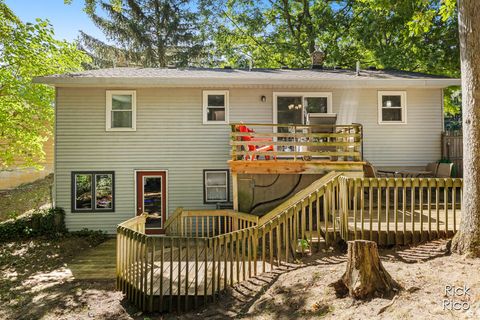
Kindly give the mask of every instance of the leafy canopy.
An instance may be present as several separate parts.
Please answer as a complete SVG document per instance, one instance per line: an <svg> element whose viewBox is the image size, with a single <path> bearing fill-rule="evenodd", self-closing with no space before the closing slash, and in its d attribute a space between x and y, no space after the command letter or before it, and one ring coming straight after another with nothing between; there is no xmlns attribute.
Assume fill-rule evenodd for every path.
<svg viewBox="0 0 480 320"><path fill-rule="evenodd" d="M206 14L205 27L210 29L217 50L216 54L223 57L231 66L244 67L250 59L256 67L308 67L310 63L310 55L317 47L326 54L325 66L355 67L355 61L361 61L362 65L448 75L459 75L459 56L456 8L454 2L439 0L363 0L349 1L307 0L302 1L290 0L271 0L267 1L233 0L221 1L205 0L201 2Z"/></svg>
<svg viewBox="0 0 480 320"><path fill-rule="evenodd" d="M0 170L5 170L14 165L39 167L44 158L43 143L51 136L54 110L54 89L38 84L32 84L33 77L38 76L76 71L80 69L82 63L87 61L88 57L77 49L76 45L54 39L54 32L48 21L37 19L35 23L23 23L8 7L3 0L0 0Z"/></svg>

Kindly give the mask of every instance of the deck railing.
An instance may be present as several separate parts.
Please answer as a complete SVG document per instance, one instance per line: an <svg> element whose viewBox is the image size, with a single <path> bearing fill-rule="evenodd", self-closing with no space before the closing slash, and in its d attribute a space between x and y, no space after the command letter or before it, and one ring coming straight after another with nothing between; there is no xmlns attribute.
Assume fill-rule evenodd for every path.
<svg viewBox="0 0 480 320"><path fill-rule="evenodd" d="M231 124L231 152L232 160L245 160L256 159L269 160L283 158L294 160L308 160L323 159L353 161L362 161L362 146L363 134L362 125L358 124L344 125L304 125L282 124ZM273 150L252 150L256 146L267 146L273 146ZM254 132L240 132L241 125L254 130Z"/></svg>
<svg viewBox="0 0 480 320"><path fill-rule="evenodd" d="M405 245L442 237L452 236L457 230L457 225L460 219L462 190L462 179L454 178L353 178L340 177L340 182L342 186L342 235L346 240L353 239L360 239L373 240L382 245Z"/></svg>
<svg viewBox="0 0 480 320"><path fill-rule="evenodd" d="M257 225L258 221L258 216L243 213L232 210L183 210L183 208L178 208L172 216L167 221L165 225L166 234L169 235L186 236L203 237L211 237L251 227Z"/></svg>
<svg viewBox="0 0 480 320"><path fill-rule="evenodd" d="M343 177L340 173L330 172L296 194L262 217L226 210L214 210L208 211L178 209L166 222L167 235L144 235L145 216L138 216L119 225L117 231L117 287L124 292L129 300L143 310L154 311L186 310L215 300L218 293L229 286L280 266L289 267L299 256L330 245L337 240L370 239L384 245L413 243L435 238L451 236L456 231L461 208L462 179L382 178L360 179Z"/></svg>

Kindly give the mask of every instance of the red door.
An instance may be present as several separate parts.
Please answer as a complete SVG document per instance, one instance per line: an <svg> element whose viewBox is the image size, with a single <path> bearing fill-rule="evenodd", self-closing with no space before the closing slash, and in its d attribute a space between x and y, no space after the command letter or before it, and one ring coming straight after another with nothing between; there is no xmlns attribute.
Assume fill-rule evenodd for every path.
<svg viewBox="0 0 480 320"><path fill-rule="evenodd" d="M163 233L163 227L166 217L166 205L167 201L166 196L166 171L137 171L136 175L137 193L137 216L143 213L147 213L153 217L147 218L146 226L146 233Z"/></svg>

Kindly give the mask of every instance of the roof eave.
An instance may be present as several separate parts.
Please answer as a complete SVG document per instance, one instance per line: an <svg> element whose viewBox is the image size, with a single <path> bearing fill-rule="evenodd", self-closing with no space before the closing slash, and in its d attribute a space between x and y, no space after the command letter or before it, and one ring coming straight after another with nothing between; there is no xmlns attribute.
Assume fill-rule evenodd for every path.
<svg viewBox="0 0 480 320"><path fill-rule="evenodd" d="M32 81L35 83L44 84L61 87L76 86L86 87L115 86L146 87L202 87L209 86L226 87L231 86L235 87L250 86L278 86L301 87L320 87L343 88L394 88L398 87L415 88L443 88L462 84L460 79L447 78L433 79L369 79L362 78L358 79L254 79L237 79L215 78L168 78L126 77L73 77L69 78L61 77L37 77Z"/></svg>

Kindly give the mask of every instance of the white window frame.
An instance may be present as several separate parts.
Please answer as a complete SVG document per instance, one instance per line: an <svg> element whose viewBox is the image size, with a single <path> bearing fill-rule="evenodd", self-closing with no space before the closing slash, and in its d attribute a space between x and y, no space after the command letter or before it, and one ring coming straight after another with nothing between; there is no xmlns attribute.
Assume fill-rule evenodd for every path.
<svg viewBox="0 0 480 320"><path fill-rule="evenodd" d="M210 90L206 91L203 91L203 124L220 124L220 125L229 123L229 91L227 90ZM208 114L207 112L209 107L208 104L208 96L210 95L224 95L225 99L225 120L223 121L214 121L208 120ZM219 107L214 107L217 108Z"/></svg>
<svg viewBox="0 0 480 320"><path fill-rule="evenodd" d="M390 125L407 124L407 92L405 91L378 91L378 124L383 125ZM387 95L400 96L401 98L401 110L402 120L400 121L384 121L382 120L383 110L382 97Z"/></svg>
<svg viewBox="0 0 480 320"><path fill-rule="evenodd" d="M136 90L107 90L106 93L106 131L136 131ZM111 117L112 109L112 95L132 95L132 128L116 128L112 127L112 121Z"/></svg>
<svg viewBox="0 0 480 320"><path fill-rule="evenodd" d="M212 204L225 202L229 202L229 196L230 198L229 189L229 183L230 183L229 179L229 175L230 173L228 169L206 169L205 168L203 177L204 181L203 180L204 188L204 203L207 204ZM217 188L220 187L225 187L226 195L226 199L224 200L208 200L208 191L207 191L209 187L207 184L207 175L210 173L223 173L225 176L225 185L219 186L209 186Z"/></svg>
<svg viewBox="0 0 480 320"><path fill-rule="evenodd" d="M278 125L278 104L277 97L302 97L302 104L305 98L314 97L323 97L327 98L327 114L333 114L332 97L332 92L273 92L273 123ZM276 131L276 126L275 129Z"/></svg>

